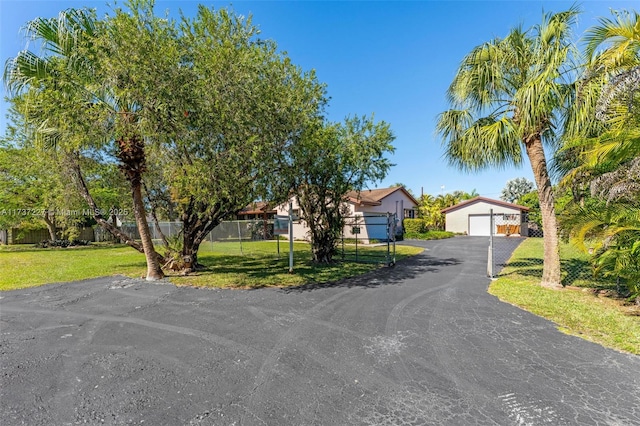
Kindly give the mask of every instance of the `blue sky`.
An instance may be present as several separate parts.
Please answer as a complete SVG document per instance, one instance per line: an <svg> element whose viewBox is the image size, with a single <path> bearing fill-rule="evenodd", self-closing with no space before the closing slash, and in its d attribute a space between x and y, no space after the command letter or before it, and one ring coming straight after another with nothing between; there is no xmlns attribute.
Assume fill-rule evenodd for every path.
<svg viewBox="0 0 640 426"><path fill-rule="evenodd" d="M288 52L293 62L306 70L315 69L319 80L327 84L331 99L328 110L328 119L340 122L345 116L375 114L375 119L389 122L396 136L396 151L391 157L394 166L385 180L375 186L384 187L401 181L418 196L422 192L435 195L460 190L469 192L474 189L481 195L497 199L507 180L519 177L533 178L527 161L520 169L488 170L479 173L467 174L450 167L442 157L443 151L435 131L436 116L447 108L445 93L462 58L475 46L493 38L506 35L510 28L521 24L526 28L539 22L543 12L557 12L568 8L574 3L567 1L300 1L212 1L156 1L156 9L160 15L167 11L177 19L180 8L187 16L193 14L199 3L217 8L230 6L239 14L253 16L253 21L262 31L262 38L274 39L281 50ZM100 17L110 10L108 1L63 1L0 0L0 49L2 64L25 46L25 39L20 30L25 23L38 16L51 17L67 7L97 7ZM599 16L610 16L609 9L637 9L638 1L582 1L576 36L595 24ZM6 105L3 101L0 111L0 132L4 133Z"/></svg>

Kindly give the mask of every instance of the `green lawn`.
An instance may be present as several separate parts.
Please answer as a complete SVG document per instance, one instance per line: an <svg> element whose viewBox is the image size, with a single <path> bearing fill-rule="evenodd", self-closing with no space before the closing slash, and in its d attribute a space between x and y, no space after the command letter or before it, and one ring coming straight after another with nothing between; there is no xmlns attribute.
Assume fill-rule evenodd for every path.
<svg viewBox="0 0 640 426"><path fill-rule="evenodd" d="M207 268L189 276L173 275L169 277L174 284L213 287L254 288L269 286L287 286L334 281L344 278L359 275L381 266L351 262L339 262L332 265L315 265L310 262L310 249L307 243L294 243L294 274L288 274L288 242L280 241L280 255L275 241L262 242L228 243L202 243L198 259ZM143 276L146 271L145 257L127 246L94 246L60 249L38 249L20 246L2 246L0 250L0 291L36 286L48 283L65 282L111 275L123 275L133 277ZM423 249L397 245L396 259L418 254ZM358 250L386 250L386 247L359 247ZM346 247L347 252L356 248Z"/></svg>
<svg viewBox="0 0 640 426"><path fill-rule="evenodd" d="M542 288L539 284L542 273L542 239L531 238L524 241L514 252L508 266L502 271L498 279L490 285L489 292L504 301L510 303L555 322L561 331L614 348L640 355L640 313L635 307L625 306L623 299L603 296L600 290L616 288L614 282L594 279L586 256L570 245L562 245L561 250L564 289L559 291Z"/></svg>

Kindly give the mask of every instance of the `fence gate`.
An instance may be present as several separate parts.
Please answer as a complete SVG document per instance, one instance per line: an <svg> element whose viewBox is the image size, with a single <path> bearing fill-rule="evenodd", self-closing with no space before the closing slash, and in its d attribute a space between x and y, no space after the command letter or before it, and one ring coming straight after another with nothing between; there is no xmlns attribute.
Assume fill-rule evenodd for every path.
<svg viewBox="0 0 640 426"><path fill-rule="evenodd" d="M396 214L384 213L382 214L365 214L352 216L345 218L345 225L343 229L339 250L342 260L364 263L377 263L389 265L395 264L396 258L396 232L398 225Z"/></svg>

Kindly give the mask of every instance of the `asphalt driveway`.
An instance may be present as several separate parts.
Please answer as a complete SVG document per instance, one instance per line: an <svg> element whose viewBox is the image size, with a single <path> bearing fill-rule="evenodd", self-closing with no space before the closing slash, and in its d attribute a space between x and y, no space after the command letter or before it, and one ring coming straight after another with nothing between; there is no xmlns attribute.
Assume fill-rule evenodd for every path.
<svg viewBox="0 0 640 426"><path fill-rule="evenodd" d="M265 289L248 291L178 288L168 283L153 284L138 280L114 277L0 293L0 420L1 425L145 424L150 425L552 425L640 425L640 357L622 353L558 332L554 324L504 303L486 293L487 238L459 237L449 240L421 243L427 250L423 254L367 276L330 285L318 285L292 289Z"/></svg>

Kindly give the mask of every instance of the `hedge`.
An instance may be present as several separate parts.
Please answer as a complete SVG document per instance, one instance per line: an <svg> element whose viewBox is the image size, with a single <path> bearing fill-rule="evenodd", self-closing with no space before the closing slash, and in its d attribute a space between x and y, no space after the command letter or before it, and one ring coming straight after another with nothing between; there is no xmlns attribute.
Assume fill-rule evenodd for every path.
<svg viewBox="0 0 640 426"><path fill-rule="evenodd" d="M405 218L404 221L404 232L408 234L420 234L428 232L429 230L427 223L424 219L418 218Z"/></svg>

